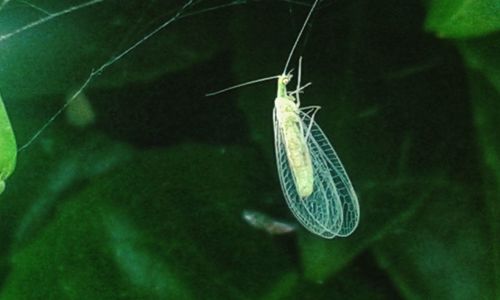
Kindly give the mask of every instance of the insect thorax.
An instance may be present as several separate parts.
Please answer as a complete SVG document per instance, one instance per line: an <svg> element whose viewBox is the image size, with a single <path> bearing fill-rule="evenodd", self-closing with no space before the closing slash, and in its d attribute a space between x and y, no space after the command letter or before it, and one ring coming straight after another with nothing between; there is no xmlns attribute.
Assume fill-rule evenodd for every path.
<svg viewBox="0 0 500 300"><path fill-rule="evenodd" d="M297 123L301 121L298 114L299 110L296 103L294 102L294 98L290 96L286 97L278 97L275 99L276 115L277 113L278 122L282 125L289 123Z"/></svg>

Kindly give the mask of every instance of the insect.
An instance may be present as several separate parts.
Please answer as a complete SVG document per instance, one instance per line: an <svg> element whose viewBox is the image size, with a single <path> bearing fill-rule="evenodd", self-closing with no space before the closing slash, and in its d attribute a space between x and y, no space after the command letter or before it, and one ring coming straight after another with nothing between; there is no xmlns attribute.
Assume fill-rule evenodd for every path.
<svg viewBox="0 0 500 300"><path fill-rule="evenodd" d="M0 194L4 191L5 187L5 183L4 181L15 169L17 153L17 149L15 137L10 123L9 118L5 109L1 95L0 96Z"/></svg>
<svg viewBox="0 0 500 300"><path fill-rule="evenodd" d="M356 194L344 168L334 149L325 134L314 120L314 116L320 107L316 106L305 107L301 108L299 95L305 86L300 88L300 79L296 91L288 92L286 87L292 75L280 75L278 79L278 88L273 117L276 158L279 178L286 201L291 211L301 224L310 231L325 238L332 238L336 236L344 237L350 235L358 225L359 219L359 206ZM299 61L299 75L301 71L301 61Z"/></svg>
<svg viewBox="0 0 500 300"><path fill-rule="evenodd" d="M309 84L300 87L301 69L301 58L299 64L297 87L294 91L287 91L287 85L292 78L292 74L286 72L293 53L308 22L319 0L315 0L309 12L290 52L282 75L274 76L256 80L230 87L207 95L207 97L243 86L271 79L277 79L277 95L273 112L273 119L277 168L282 190L289 208L297 219L307 230L324 238L345 237L350 235L356 228L359 222L360 213L358 199L348 176L342 164L329 140L315 121L314 117L320 106L300 107L300 94Z"/></svg>
<svg viewBox="0 0 500 300"><path fill-rule="evenodd" d="M257 211L251 210L244 210L242 214L243 219L250 225L255 228L263 230L272 235L281 235L289 233L295 231L297 226L289 223L276 220L269 216L263 213Z"/></svg>

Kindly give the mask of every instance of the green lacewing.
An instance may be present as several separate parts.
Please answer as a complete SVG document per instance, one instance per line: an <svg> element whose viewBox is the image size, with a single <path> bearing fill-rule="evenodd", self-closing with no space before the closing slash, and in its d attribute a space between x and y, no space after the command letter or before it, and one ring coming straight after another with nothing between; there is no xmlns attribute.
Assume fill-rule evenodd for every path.
<svg viewBox="0 0 500 300"><path fill-rule="evenodd" d="M299 64L297 87L295 91L287 91L287 85L293 76L286 72L295 49L313 12L320 0L315 0L291 49L282 75L267 77L236 85L207 95L212 96L244 86L272 79L278 79L277 95L273 112L273 119L277 168L281 186L286 201L291 211L296 218L307 230L324 238L345 237L353 233L359 224L360 212L358 199L347 173L329 140L313 118L320 107L316 106L300 107L300 100L299 95L308 84L300 87L301 71L301 58ZM252 215L246 214L246 221L260 221L259 226L262 220Z"/></svg>

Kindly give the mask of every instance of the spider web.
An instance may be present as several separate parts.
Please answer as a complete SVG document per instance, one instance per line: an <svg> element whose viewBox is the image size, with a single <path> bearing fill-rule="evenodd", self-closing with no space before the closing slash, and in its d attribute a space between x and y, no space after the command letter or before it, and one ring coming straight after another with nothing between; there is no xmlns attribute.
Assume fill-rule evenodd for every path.
<svg viewBox="0 0 500 300"><path fill-rule="evenodd" d="M66 1L62 4L57 1L36 1L0 0L0 76L0 87L4 95L15 95L20 98L47 94L72 92L61 107L51 115L42 126L37 129L27 141L22 141L18 151L26 149L90 86L109 85L118 85L135 80L146 80L157 75L153 73L147 74L143 71L154 64L165 64L164 69L156 72L179 69L193 61L193 55L197 55L200 61L211 55L213 48L206 44L200 44L203 51L194 54L188 51L191 45L183 45L180 36L189 32L192 28L187 25L185 31L180 25L170 38L170 28L181 19L189 18L194 21L198 15L245 3L239 0L229 1L180 0L167 4L155 0L141 1L93 0L88 1L76 0ZM157 40L168 41L166 49L159 49ZM206 34L202 27L197 29L200 35ZM127 70L111 67L119 64ZM152 46L148 42L157 44Z"/></svg>

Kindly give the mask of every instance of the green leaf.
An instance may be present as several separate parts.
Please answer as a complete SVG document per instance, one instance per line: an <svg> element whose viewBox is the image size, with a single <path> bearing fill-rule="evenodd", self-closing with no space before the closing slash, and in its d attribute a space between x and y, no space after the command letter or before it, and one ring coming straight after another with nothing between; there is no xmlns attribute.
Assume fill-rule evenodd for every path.
<svg viewBox="0 0 500 300"><path fill-rule="evenodd" d="M500 199L500 138L498 131L500 123L500 33L487 37L458 43L459 48L469 69L469 80L472 102L472 108L474 112L474 124L477 132L477 136L482 162L482 173L484 180L484 196L486 204L491 235L492 247L492 260L491 265L493 269L492 275L496 283L500 282L500 237L500 207L498 199ZM493 292L497 299L500 294L500 284L496 284Z"/></svg>
<svg viewBox="0 0 500 300"><path fill-rule="evenodd" d="M349 267L342 270L333 277L321 283L314 283L310 281L301 281L296 288L295 297L291 296L283 299L351 299L355 300L370 299L401 299L401 296L390 282L386 276L375 263L370 255L363 254L359 256Z"/></svg>
<svg viewBox="0 0 500 300"><path fill-rule="evenodd" d="M4 180L11 175L15 168L16 163L17 149L16 142L13 130L10 122L9 117L5 108L1 95L0 96L0 194L5 190L5 184Z"/></svg>
<svg viewBox="0 0 500 300"><path fill-rule="evenodd" d="M362 195L368 196L361 198L365 214L363 220L355 234L345 239L337 239L333 242L306 234L300 236L300 243L302 259L304 267L304 276L308 279L320 283L334 276L351 262L359 254L373 243L381 239L386 235L398 229L401 224L405 224L410 218L428 199L438 186L429 185L427 181L421 182L411 180L407 182L381 183L375 183L371 186L361 190ZM385 205L379 205L382 198ZM438 183L436 178L434 185ZM416 189L419 193L413 193Z"/></svg>
<svg viewBox="0 0 500 300"><path fill-rule="evenodd" d="M474 120L480 147L483 168L484 188L484 196L487 210L486 219L489 223L489 229L491 244L491 264L493 281L496 283L491 292L497 299L500 295L500 188L500 135L498 131L500 127L500 90L495 88L480 74L476 72L471 72L470 77L471 92L473 99Z"/></svg>
<svg viewBox="0 0 500 300"><path fill-rule="evenodd" d="M500 294L500 257L499 253L500 211L498 202L500 187L500 148L498 132L500 116L500 95L486 78L478 72L470 70L469 85L471 93L472 109L480 155L483 161L475 166L478 170L468 169L468 176L464 182L451 182L432 192L422 209L397 231L383 239L375 248L374 252L382 268L390 274L393 281L408 299L428 298L449 299L474 299L478 298L497 299ZM477 180L478 175L482 175L483 180Z"/></svg>
<svg viewBox="0 0 500 300"><path fill-rule="evenodd" d="M5 231L4 238L4 243L9 246L15 248L28 242L40 232L51 217L54 209L61 201L61 195L81 184L92 177L110 170L130 158L132 151L130 147L111 139L100 132L91 128L83 129L70 126L64 118L59 118L32 144L19 153L16 171L9 180L9 187L5 192L0 203L0 230ZM49 101L14 101L6 99L12 108L10 116L18 139L25 143L47 120L45 116L55 110Z"/></svg>
<svg viewBox="0 0 500 300"><path fill-rule="evenodd" d="M286 273L280 278L276 282L272 287L269 292L269 293L265 295L260 298L262 300L270 300L289 299L293 298L293 297L297 291L296 291L299 280L299 275L295 272L289 272L291 273Z"/></svg>
<svg viewBox="0 0 500 300"><path fill-rule="evenodd" d="M481 72L490 81L500 94L500 33L481 38L457 42L457 45L466 63L469 68Z"/></svg>
<svg viewBox="0 0 500 300"><path fill-rule="evenodd" d="M285 273L290 272L289 259L285 249L274 243L270 237L262 237L262 232L253 230L241 220L241 213L255 197L258 190L253 179L262 174L260 165L251 166L253 152L240 148L226 148L192 145L185 145L166 150L144 151L130 163L106 175L96 178L91 185L61 205L54 218L34 242L14 254L12 272L5 285L4 299L28 298L75 299L114 299L112 295L123 298L180 299L222 299L254 299ZM30 291L20 288L28 282L31 286ZM194 171L201 176L192 176Z"/></svg>
<svg viewBox="0 0 500 300"><path fill-rule="evenodd" d="M423 209L397 231L380 241L373 250L382 268L386 270L406 298L411 299L427 298L438 299L495 299L495 291L496 287L493 263L494 250L490 247L492 243L485 206L476 192L452 183L433 192L431 197Z"/></svg>
<svg viewBox="0 0 500 300"><path fill-rule="evenodd" d="M440 38L467 38L483 36L500 30L500 3L496 0L429 0L428 12L425 24L426 29L435 32Z"/></svg>

